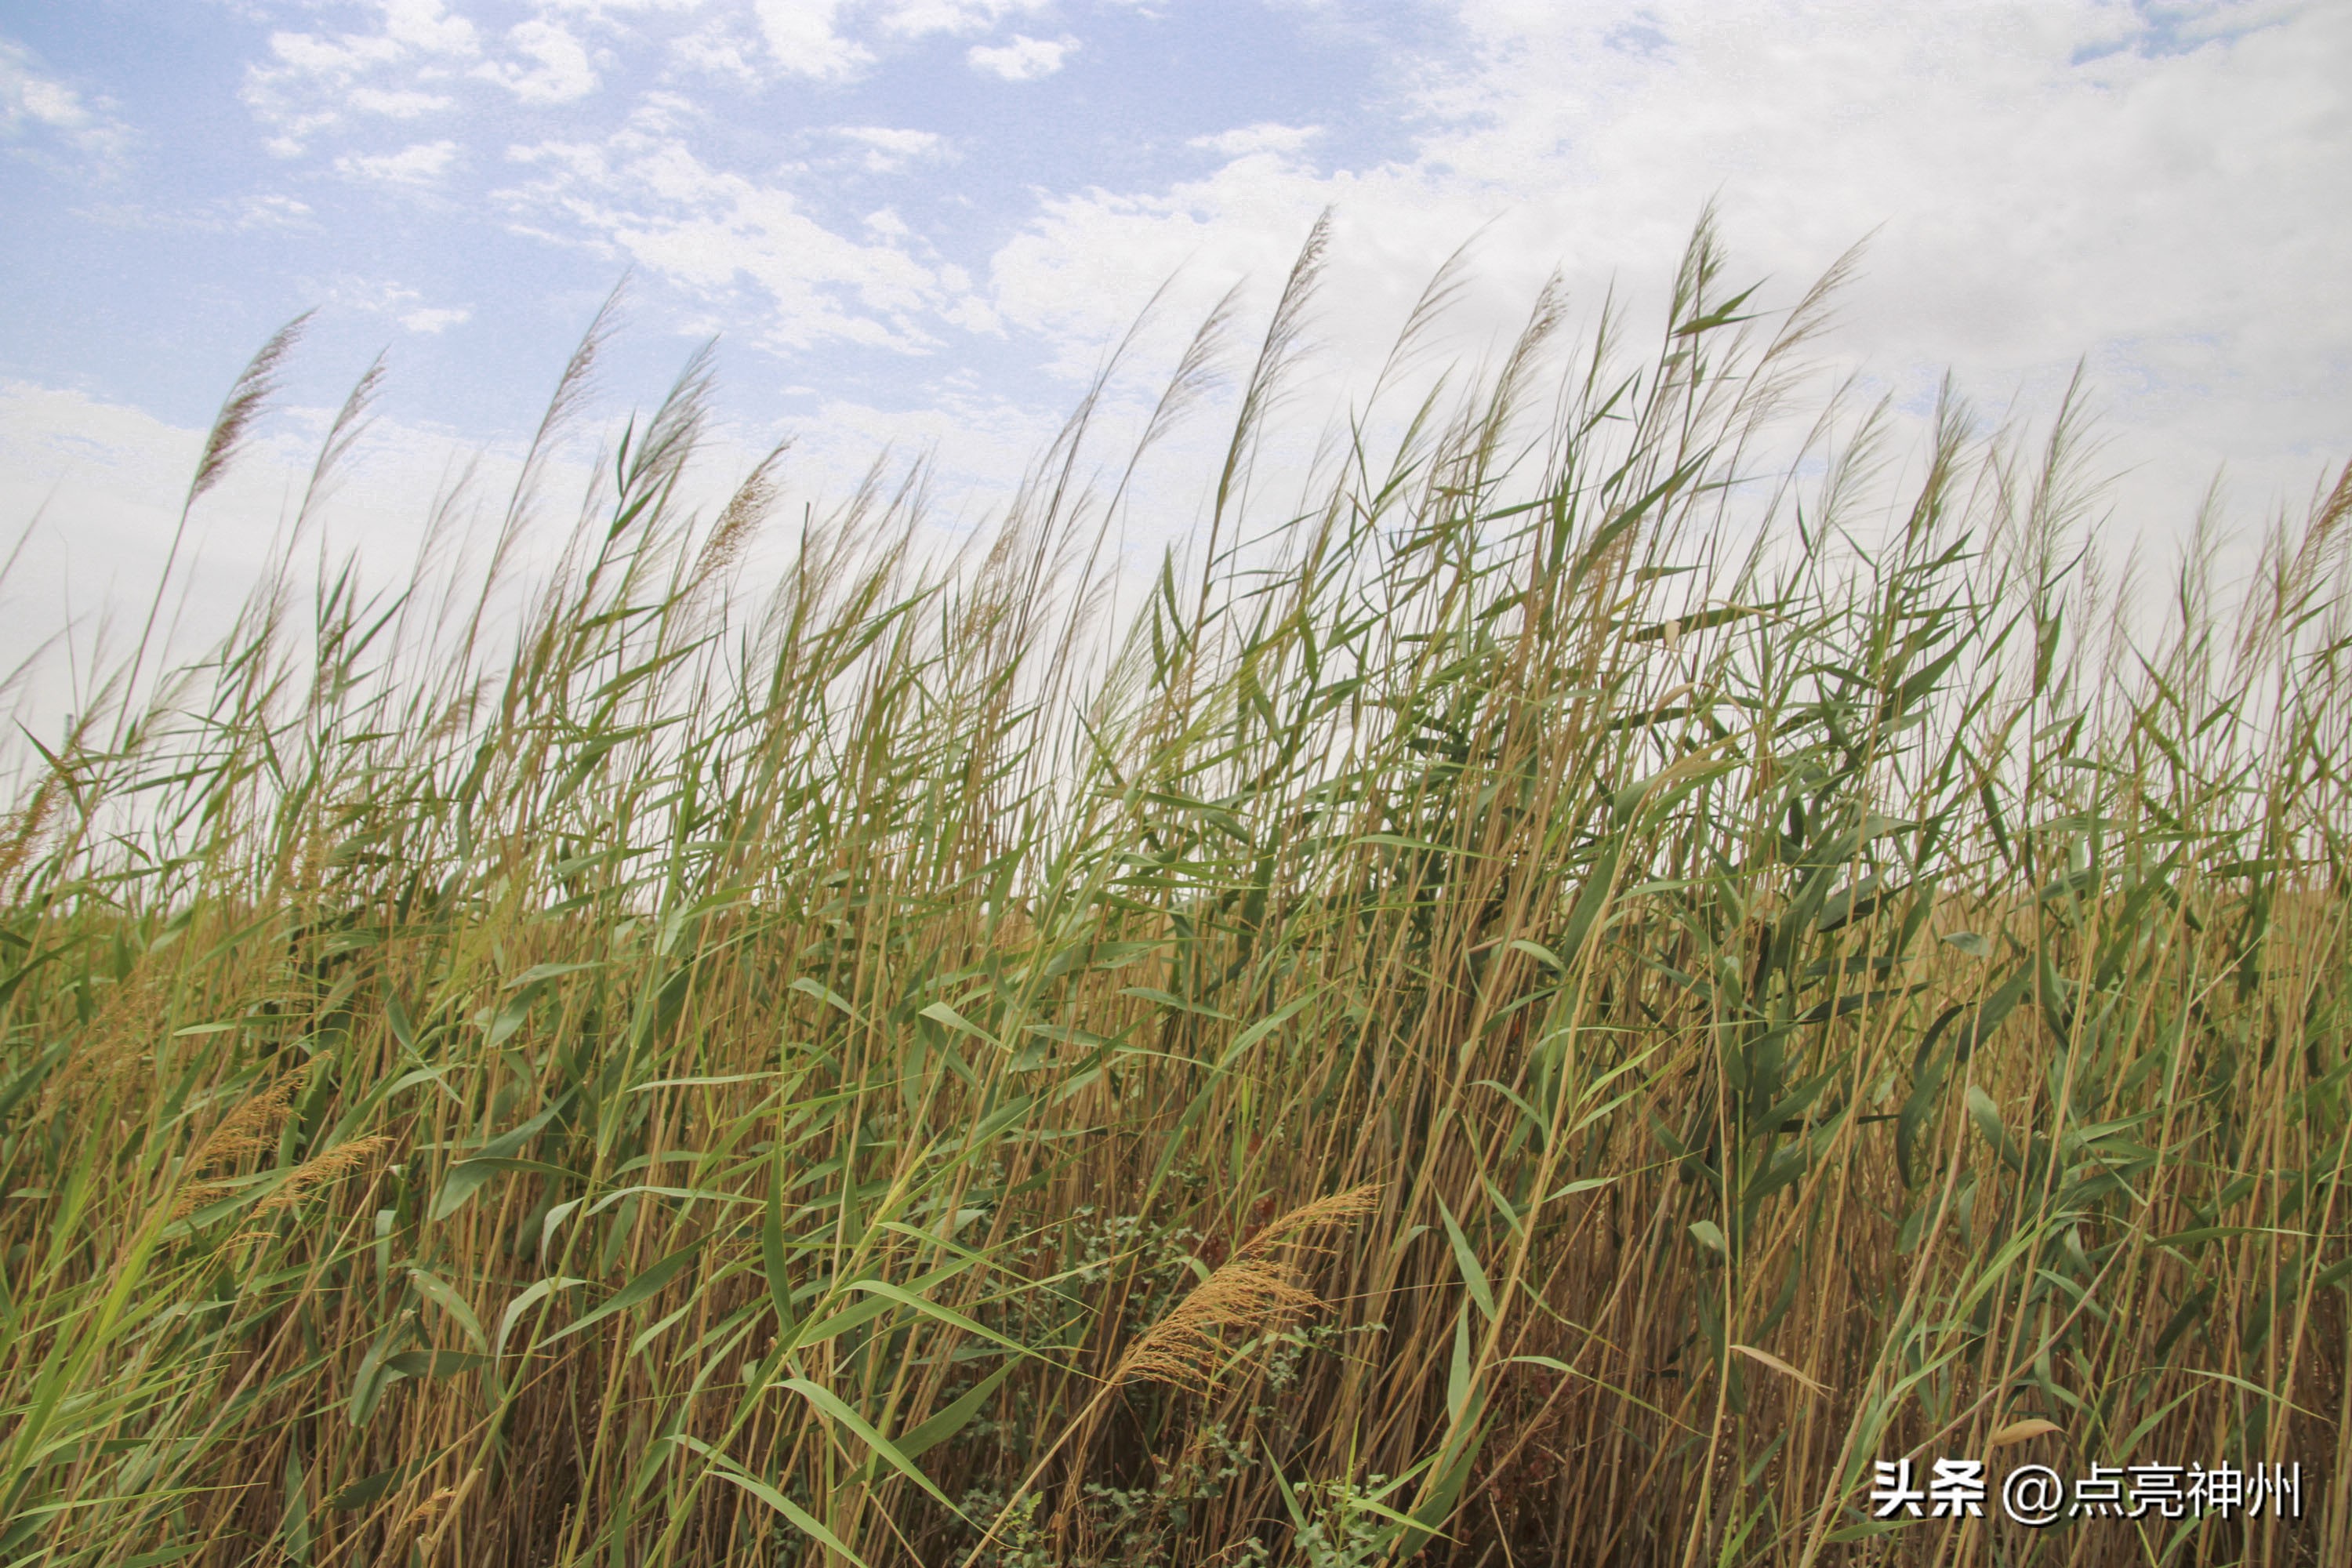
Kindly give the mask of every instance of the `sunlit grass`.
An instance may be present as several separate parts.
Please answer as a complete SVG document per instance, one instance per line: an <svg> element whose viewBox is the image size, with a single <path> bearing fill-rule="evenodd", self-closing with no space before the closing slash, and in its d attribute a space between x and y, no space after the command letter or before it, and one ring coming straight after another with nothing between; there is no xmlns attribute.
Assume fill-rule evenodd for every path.
<svg viewBox="0 0 2352 1568"><path fill-rule="evenodd" d="M512 626L492 612L533 508L528 478L484 579L275 578L214 655L155 678L148 638L31 772L0 837L5 1563L1275 1563L2349 1562L2347 1347L2348 483L2263 546L2259 580L2224 613L2192 558L2163 614L2114 618L2084 566L2078 405L2034 439L1988 437L1949 402L1907 491L1890 492L1881 412L1829 406L1801 454L1780 442L1822 296L1757 320L1703 230L1653 353L1564 341L1553 300L1489 381L1361 421L1316 505L1279 524L1242 504L1315 281L1318 235L1266 331L1199 541L1120 626L1095 616L1125 489L1076 420L982 549L943 567L916 557L914 494L876 484L809 530L780 580L752 587L740 564L781 481L768 464L708 523L677 501L706 420L703 363L617 448L601 508ZM2304 1520L2088 1521L2051 1531L1868 1517L1874 1460L1990 1453L2059 1465L2300 1461ZM233 398L194 492L228 463L285 345L275 342ZM603 322L564 375L530 473L576 416ZM1213 364L1222 315L1176 375L1172 419ZM362 421L370 379L330 438L323 475Z"/></svg>

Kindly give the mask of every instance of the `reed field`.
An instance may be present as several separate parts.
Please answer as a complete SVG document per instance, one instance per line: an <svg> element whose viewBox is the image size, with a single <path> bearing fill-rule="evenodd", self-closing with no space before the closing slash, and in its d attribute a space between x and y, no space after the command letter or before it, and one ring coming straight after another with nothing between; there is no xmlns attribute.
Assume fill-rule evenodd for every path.
<svg viewBox="0 0 2352 1568"><path fill-rule="evenodd" d="M26 733L0 836L0 1563L35 1565L911 1565L2145 1564L2350 1563L2352 1161L2352 476L2242 542L2212 513L2179 560L2119 561L2079 395L2042 425L2001 425L1948 396L1916 452L1894 411L1826 383L1807 358L1839 279L1799 299L1746 290L1704 225L1669 289L1576 331L1554 292L1491 365L1419 374L1460 270L1442 273L1405 328L1393 374L1312 449L1269 434L1301 393L1323 231L1265 317L1220 309L1177 366L1140 445L1221 420L1192 539L1138 567L1119 531L1167 465L1108 441L1098 391L961 552L932 550L919 474L804 509L787 452L697 510L683 478L709 435L708 360L610 440L592 503L551 567L527 543L573 514L545 477L581 426L608 316L566 369L512 503L446 510L408 581L308 565L326 489L365 424L373 372L323 445L314 496L228 638L190 660L154 626L88 670L67 727ZM1877 1518L1878 1464L2046 1466L2300 1465L2300 1514ZM284 336L236 384L189 491L200 520L275 385Z"/></svg>

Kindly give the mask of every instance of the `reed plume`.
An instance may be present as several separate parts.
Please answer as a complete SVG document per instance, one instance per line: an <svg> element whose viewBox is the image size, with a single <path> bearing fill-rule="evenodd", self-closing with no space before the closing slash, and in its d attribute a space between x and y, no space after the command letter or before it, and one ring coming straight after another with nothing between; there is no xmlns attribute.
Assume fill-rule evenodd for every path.
<svg viewBox="0 0 2352 1568"><path fill-rule="evenodd" d="M1297 1268L1276 1256L1283 1251L1330 1252L1338 1234L1377 1208L1381 1187L1368 1184L1301 1205L1271 1220L1129 1346L1115 1367L1108 1383L1113 1387L1130 1381L1156 1381L1205 1394L1213 1392L1236 1345L1309 1315L1324 1306Z"/></svg>
<svg viewBox="0 0 2352 1568"><path fill-rule="evenodd" d="M228 1183L215 1178L224 1168L234 1165L248 1156L274 1152L281 1129L290 1114L292 1100L300 1084L299 1075L287 1074L242 1103L208 1135L189 1158L170 1215L181 1219L230 1190Z"/></svg>
<svg viewBox="0 0 2352 1568"><path fill-rule="evenodd" d="M1289 1266L1257 1258L1237 1257L1216 1268L1123 1353L1108 1380L1112 1387L1132 1381L1156 1381L1181 1386L1204 1394L1213 1392L1235 1349L1234 1343L1287 1324L1322 1307L1322 1301Z"/></svg>
<svg viewBox="0 0 2352 1568"><path fill-rule="evenodd" d="M389 1135L378 1134L354 1140L325 1151L290 1170L277 1188L254 1209L251 1224L238 1238L241 1243L263 1235L260 1220L294 1207L314 1192L331 1184L361 1166L394 1142Z"/></svg>

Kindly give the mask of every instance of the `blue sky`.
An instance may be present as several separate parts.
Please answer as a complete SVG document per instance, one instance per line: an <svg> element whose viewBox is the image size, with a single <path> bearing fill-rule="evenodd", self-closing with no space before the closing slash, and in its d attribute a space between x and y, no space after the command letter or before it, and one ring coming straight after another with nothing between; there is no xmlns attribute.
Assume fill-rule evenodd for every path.
<svg viewBox="0 0 2352 1568"><path fill-rule="evenodd" d="M371 482L349 502L362 532L419 515L456 449L511 452L596 303L625 270L634 280L609 411L654 396L693 342L717 333L730 429L746 450L797 437L794 484L823 493L884 444L932 451L977 513L1047 435L1108 342L1170 278L1170 331L1241 279L1263 305L1318 211L1337 211L1335 254L1317 331L1332 398L1379 353L1432 268L1475 234L1474 271L1452 343L1479 353L1556 268L1587 311L1610 289L1654 307L1695 215L1716 200L1735 257L1784 302L1858 237L1874 238L1827 357L1920 409L1948 367L1985 404L2041 406L2083 358L2105 416L2125 528L2177 533L2217 468L2250 514L2307 488L2351 447L2352 5L2290 1L1581 0L0 0L0 521L38 519L7 595L51 618L108 601L159 552L201 428L252 347L297 310L320 311L289 379L275 457L299 470L300 441L380 348L391 363ZM208 521L224 593L268 529ZM241 504L269 506L268 461Z"/></svg>
<svg viewBox="0 0 2352 1568"><path fill-rule="evenodd" d="M82 387L193 425L218 400L222 370L296 310L320 305L319 365L393 340L435 417L462 430L513 427L603 293L634 268L641 312L656 331L720 332L737 354L729 384L748 412L782 414L796 384L904 403L953 367L1028 397L1057 396L992 305L989 264L1057 192L1164 190L1263 142L1304 171L1411 157L1416 82L1450 51L1443 13L1408 4L1363 16L1306 5L1164 5L928 0L871 5L673 4L150 4L98 2L0 8L15 75L72 95L81 123L46 124L20 109L0 171L0 200L17 216L0 246L12 287L0 307L0 375Z"/></svg>

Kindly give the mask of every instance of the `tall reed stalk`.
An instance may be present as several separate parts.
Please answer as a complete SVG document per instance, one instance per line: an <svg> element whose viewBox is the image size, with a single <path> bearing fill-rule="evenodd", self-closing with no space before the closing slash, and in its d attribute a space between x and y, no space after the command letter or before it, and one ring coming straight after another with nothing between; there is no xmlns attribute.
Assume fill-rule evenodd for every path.
<svg viewBox="0 0 2352 1568"><path fill-rule="evenodd" d="M52 1565L1199 1563L2155 1563L2352 1561L2347 1228L2348 477L2263 545L2259 578L2227 607L2193 554L2163 611L2092 572L2080 401L2039 437L1986 429L1948 397L1919 465L1886 462L1887 409L1797 400L1829 289L1764 315L1701 228L1646 353L1616 315L1579 342L1549 292L1496 372L1404 407L1366 406L1304 475L1265 437L1313 301L1319 230L1265 335L1192 553L1119 625L1099 614L1125 510L1157 469L1100 456L1093 394L983 541L945 565L921 551L921 485L880 471L757 582L757 531L792 472L772 458L708 524L679 500L706 426L705 359L617 445L597 509L506 623L541 468L576 415L607 317L569 368L483 580L430 551L405 586L278 573L216 651L156 677L131 668L26 771L0 843L0 1563ZM2088 1464L2300 1462L2305 1517L2008 1522L1872 1517L1874 1463L1943 1456ZM1194 402L1221 350L1230 303L1181 365L1151 438Z"/></svg>

